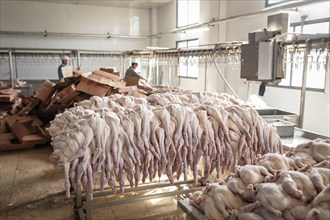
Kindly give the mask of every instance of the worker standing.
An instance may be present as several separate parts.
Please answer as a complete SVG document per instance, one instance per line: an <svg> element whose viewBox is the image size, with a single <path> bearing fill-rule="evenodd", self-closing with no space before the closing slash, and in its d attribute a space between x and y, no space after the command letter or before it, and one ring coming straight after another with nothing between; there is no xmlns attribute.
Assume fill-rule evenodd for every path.
<svg viewBox="0 0 330 220"><path fill-rule="evenodd" d="M129 76L138 77L143 78L136 72L138 65L138 63L134 62L132 62L131 66L128 68L125 74L125 78Z"/></svg>
<svg viewBox="0 0 330 220"><path fill-rule="evenodd" d="M61 58L62 62L59 66L58 69L58 76L60 80L64 77L63 76L62 68L67 66L69 64L70 58L68 56L64 56Z"/></svg>

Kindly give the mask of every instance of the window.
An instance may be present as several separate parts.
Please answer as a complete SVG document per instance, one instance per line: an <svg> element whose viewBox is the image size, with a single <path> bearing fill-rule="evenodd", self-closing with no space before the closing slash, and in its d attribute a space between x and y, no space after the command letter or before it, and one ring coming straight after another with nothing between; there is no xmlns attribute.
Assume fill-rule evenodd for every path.
<svg viewBox="0 0 330 220"><path fill-rule="evenodd" d="M327 64L329 55L326 50L318 49L313 49L310 53L308 59L307 74L307 78L306 87L310 89L324 90L325 86L327 71ZM304 53L303 51L295 53L291 51L287 51L285 61L286 59L286 78L281 81L280 86L284 86L288 87L299 88L302 86L303 62L304 58ZM322 33L330 33L330 18L326 18L328 19L323 19L311 21L306 21L304 26L303 33L309 34ZM290 32L301 33L301 25L302 24L298 23L291 24Z"/></svg>
<svg viewBox="0 0 330 220"><path fill-rule="evenodd" d="M294 1L292 0L266 0L266 7L271 6L272 6L284 3L291 1Z"/></svg>
<svg viewBox="0 0 330 220"><path fill-rule="evenodd" d="M305 21L304 27L303 29L303 33L309 34L324 33L329 33L330 31L330 18L325 18L327 19L322 19L310 21ZM297 33L301 33L301 23L299 22L300 23L295 23L291 24L290 31L290 32Z"/></svg>
<svg viewBox="0 0 330 220"><path fill-rule="evenodd" d="M177 27L181 27L197 23L199 22L200 6L200 1L198 0L177 0Z"/></svg>
<svg viewBox="0 0 330 220"><path fill-rule="evenodd" d="M198 78L198 58L194 56L181 56L179 60L179 75L180 77L193 78ZM196 47L200 44L199 43L198 39L193 39L191 40L179 41L175 44L177 44L177 48L187 49L188 48Z"/></svg>

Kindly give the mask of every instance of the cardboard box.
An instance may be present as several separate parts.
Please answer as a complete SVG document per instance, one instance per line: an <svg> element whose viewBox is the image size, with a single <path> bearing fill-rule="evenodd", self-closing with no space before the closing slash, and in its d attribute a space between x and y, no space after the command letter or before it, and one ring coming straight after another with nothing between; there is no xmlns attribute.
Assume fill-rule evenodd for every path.
<svg viewBox="0 0 330 220"><path fill-rule="evenodd" d="M73 70L73 76L79 76L84 73L83 72L82 70L81 70Z"/></svg>
<svg viewBox="0 0 330 220"><path fill-rule="evenodd" d="M9 141L5 142L1 142L0 145L0 150L3 151L7 151L14 150L25 149L32 148L37 144L33 143L13 143Z"/></svg>
<svg viewBox="0 0 330 220"><path fill-rule="evenodd" d="M18 95L18 93L19 91L12 89L2 89L4 90L0 90L0 102L12 102Z"/></svg>
<svg viewBox="0 0 330 220"><path fill-rule="evenodd" d="M11 142L12 144L11 139L0 139L0 146L5 144L6 145L11 144Z"/></svg>
<svg viewBox="0 0 330 220"><path fill-rule="evenodd" d="M48 141L47 140L43 135L39 134L30 134L32 135L27 135L23 136L22 141L24 143L29 143L40 144L44 144Z"/></svg>
<svg viewBox="0 0 330 220"><path fill-rule="evenodd" d="M54 119L55 115L59 113L64 111L67 106L64 104L62 104L56 103L56 100L54 98L49 105L44 109L43 109L41 113L38 114L38 115L43 117L44 119L47 118L47 121L50 121Z"/></svg>
<svg viewBox="0 0 330 220"><path fill-rule="evenodd" d="M126 86L137 86L139 83L140 77L130 76L126 76L128 77L125 77L124 81L126 82Z"/></svg>
<svg viewBox="0 0 330 220"><path fill-rule="evenodd" d="M33 121L32 124L34 126L39 126L43 125L42 121L40 121L40 120L37 116L33 115L25 116L11 115L13 116L7 116L5 119L5 120L7 124L11 131L12 129L13 131L13 126L16 121L21 122L19 123L24 123L29 121Z"/></svg>
<svg viewBox="0 0 330 220"><path fill-rule="evenodd" d="M120 77L120 72L117 71L115 67L106 67L104 68L100 68L101 71L104 71L115 75Z"/></svg>
<svg viewBox="0 0 330 220"><path fill-rule="evenodd" d="M2 143L2 140L10 140L15 139L15 135L12 133L3 133L1 134L0 135L0 139Z"/></svg>
<svg viewBox="0 0 330 220"><path fill-rule="evenodd" d="M75 96L74 102L79 102L84 100L88 100L91 96L91 95L83 93L81 93L81 94L76 97Z"/></svg>
<svg viewBox="0 0 330 220"><path fill-rule="evenodd" d="M118 81L120 78L121 77L116 75L100 70L95 70L97 71L93 71L92 74L98 75L104 77L102 78L107 78L112 80L114 81Z"/></svg>
<svg viewBox="0 0 330 220"><path fill-rule="evenodd" d="M71 102L75 97L79 95L79 92L76 92L75 89L75 85L71 85L65 88L61 91L55 95L55 97L56 101L61 103L63 104L67 104Z"/></svg>
<svg viewBox="0 0 330 220"><path fill-rule="evenodd" d="M45 103L49 100L50 100L55 91L54 88L54 86L55 84L47 80L45 80L42 84L41 86L34 96L36 98L40 100Z"/></svg>
<svg viewBox="0 0 330 220"><path fill-rule="evenodd" d="M106 95L110 88L108 85L105 85L90 79L86 78L87 77L82 77L80 82L76 88L76 91L79 91L84 92L88 94L102 97Z"/></svg>
<svg viewBox="0 0 330 220"><path fill-rule="evenodd" d="M113 81L112 79L106 78L103 77L95 74L92 74L87 77L92 80L93 80L102 84L103 84L113 87L117 88L124 87L126 86L126 82L122 81Z"/></svg>
<svg viewBox="0 0 330 220"><path fill-rule="evenodd" d="M103 79L105 78L99 75L93 74L91 74L87 77L90 79L92 79L98 81L98 82L102 79ZM109 78L108 80L110 80Z"/></svg>
<svg viewBox="0 0 330 220"><path fill-rule="evenodd" d="M16 138L21 142L23 142L23 137L27 135L39 133L39 129L35 126L33 124L33 120L25 122L22 123L16 120L12 127L12 131Z"/></svg>
<svg viewBox="0 0 330 220"><path fill-rule="evenodd" d="M5 119L0 119L0 131L1 135L3 133L8 133L9 132L6 121Z"/></svg>
<svg viewBox="0 0 330 220"><path fill-rule="evenodd" d="M119 93L129 92L130 91L137 90L137 86L126 86L128 87L123 87L118 89L119 91Z"/></svg>
<svg viewBox="0 0 330 220"><path fill-rule="evenodd" d="M116 68L114 67L103 67L105 68L100 68L101 71L106 71L104 72L112 73L116 72Z"/></svg>
<svg viewBox="0 0 330 220"><path fill-rule="evenodd" d="M61 67L62 72L63 76L63 78L65 78L73 76L73 67L71 66L64 66L66 67Z"/></svg>
<svg viewBox="0 0 330 220"><path fill-rule="evenodd" d="M147 95L142 92L139 90L132 90L134 91L130 91L129 90L128 95L133 96L137 98L147 98Z"/></svg>
<svg viewBox="0 0 330 220"><path fill-rule="evenodd" d="M33 109L34 111L35 106L39 103L39 100L38 99L30 98L22 98L22 103L16 108L20 108L21 109L17 114L21 116L24 115L28 115ZM23 103L23 106L20 105Z"/></svg>
<svg viewBox="0 0 330 220"><path fill-rule="evenodd" d="M116 82L110 81L108 85L115 88L121 88L126 86L126 82L122 81L118 81ZM102 83L102 80L101 81Z"/></svg>
<svg viewBox="0 0 330 220"><path fill-rule="evenodd" d="M12 114L15 114L19 111L18 106L21 105L22 101L22 98L16 97L13 101L12 110Z"/></svg>

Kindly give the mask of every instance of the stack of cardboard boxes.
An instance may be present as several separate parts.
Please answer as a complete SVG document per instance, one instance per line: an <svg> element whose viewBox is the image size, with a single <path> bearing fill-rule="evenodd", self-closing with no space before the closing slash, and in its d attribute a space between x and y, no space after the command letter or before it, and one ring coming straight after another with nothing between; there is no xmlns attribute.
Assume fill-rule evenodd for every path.
<svg viewBox="0 0 330 220"><path fill-rule="evenodd" d="M117 93L122 93L139 97L145 97L149 93L138 88L139 78L125 78L129 86L126 86L126 82L120 80L120 74L113 68L103 68L90 73L79 73L74 76L68 77L56 84L46 80L42 84L33 97L27 97L19 96L18 91L10 89L4 90L0 90L0 103L6 103L6 109L2 108L4 113L2 118L0 118L1 129L0 132L0 150L10 150L34 147L37 144L41 144L45 143L49 140L49 136L45 129L57 114L72 106L74 102L78 102L83 100L88 99L92 96L99 96L101 97ZM11 115L6 116L8 111Z"/></svg>

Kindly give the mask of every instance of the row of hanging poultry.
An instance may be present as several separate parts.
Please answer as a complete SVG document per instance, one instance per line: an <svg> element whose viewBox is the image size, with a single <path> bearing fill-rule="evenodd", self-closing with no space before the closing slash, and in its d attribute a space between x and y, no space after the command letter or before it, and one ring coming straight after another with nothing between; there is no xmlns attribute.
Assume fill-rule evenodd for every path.
<svg viewBox="0 0 330 220"><path fill-rule="evenodd" d="M215 171L218 177L226 170L233 170L235 166L254 163L257 154L263 154L273 152L282 152L282 146L275 127L266 123L251 106L226 94L207 93L177 90L168 91L164 92L160 91L146 99L116 94L111 96L101 98L96 96L78 103L73 107L56 116L48 130L52 138L52 144L54 151L50 159L56 166L64 166L66 191L68 197L71 184L75 190L82 190L93 193L96 174L100 173L100 187L102 191L107 183L115 193L117 181L123 193L126 178L132 187L146 181L147 177L151 181L165 174L171 183L182 176L187 181L190 170L196 183L198 179L197 166L203 160L204 172L202 177L207 178Z"/></svg>

